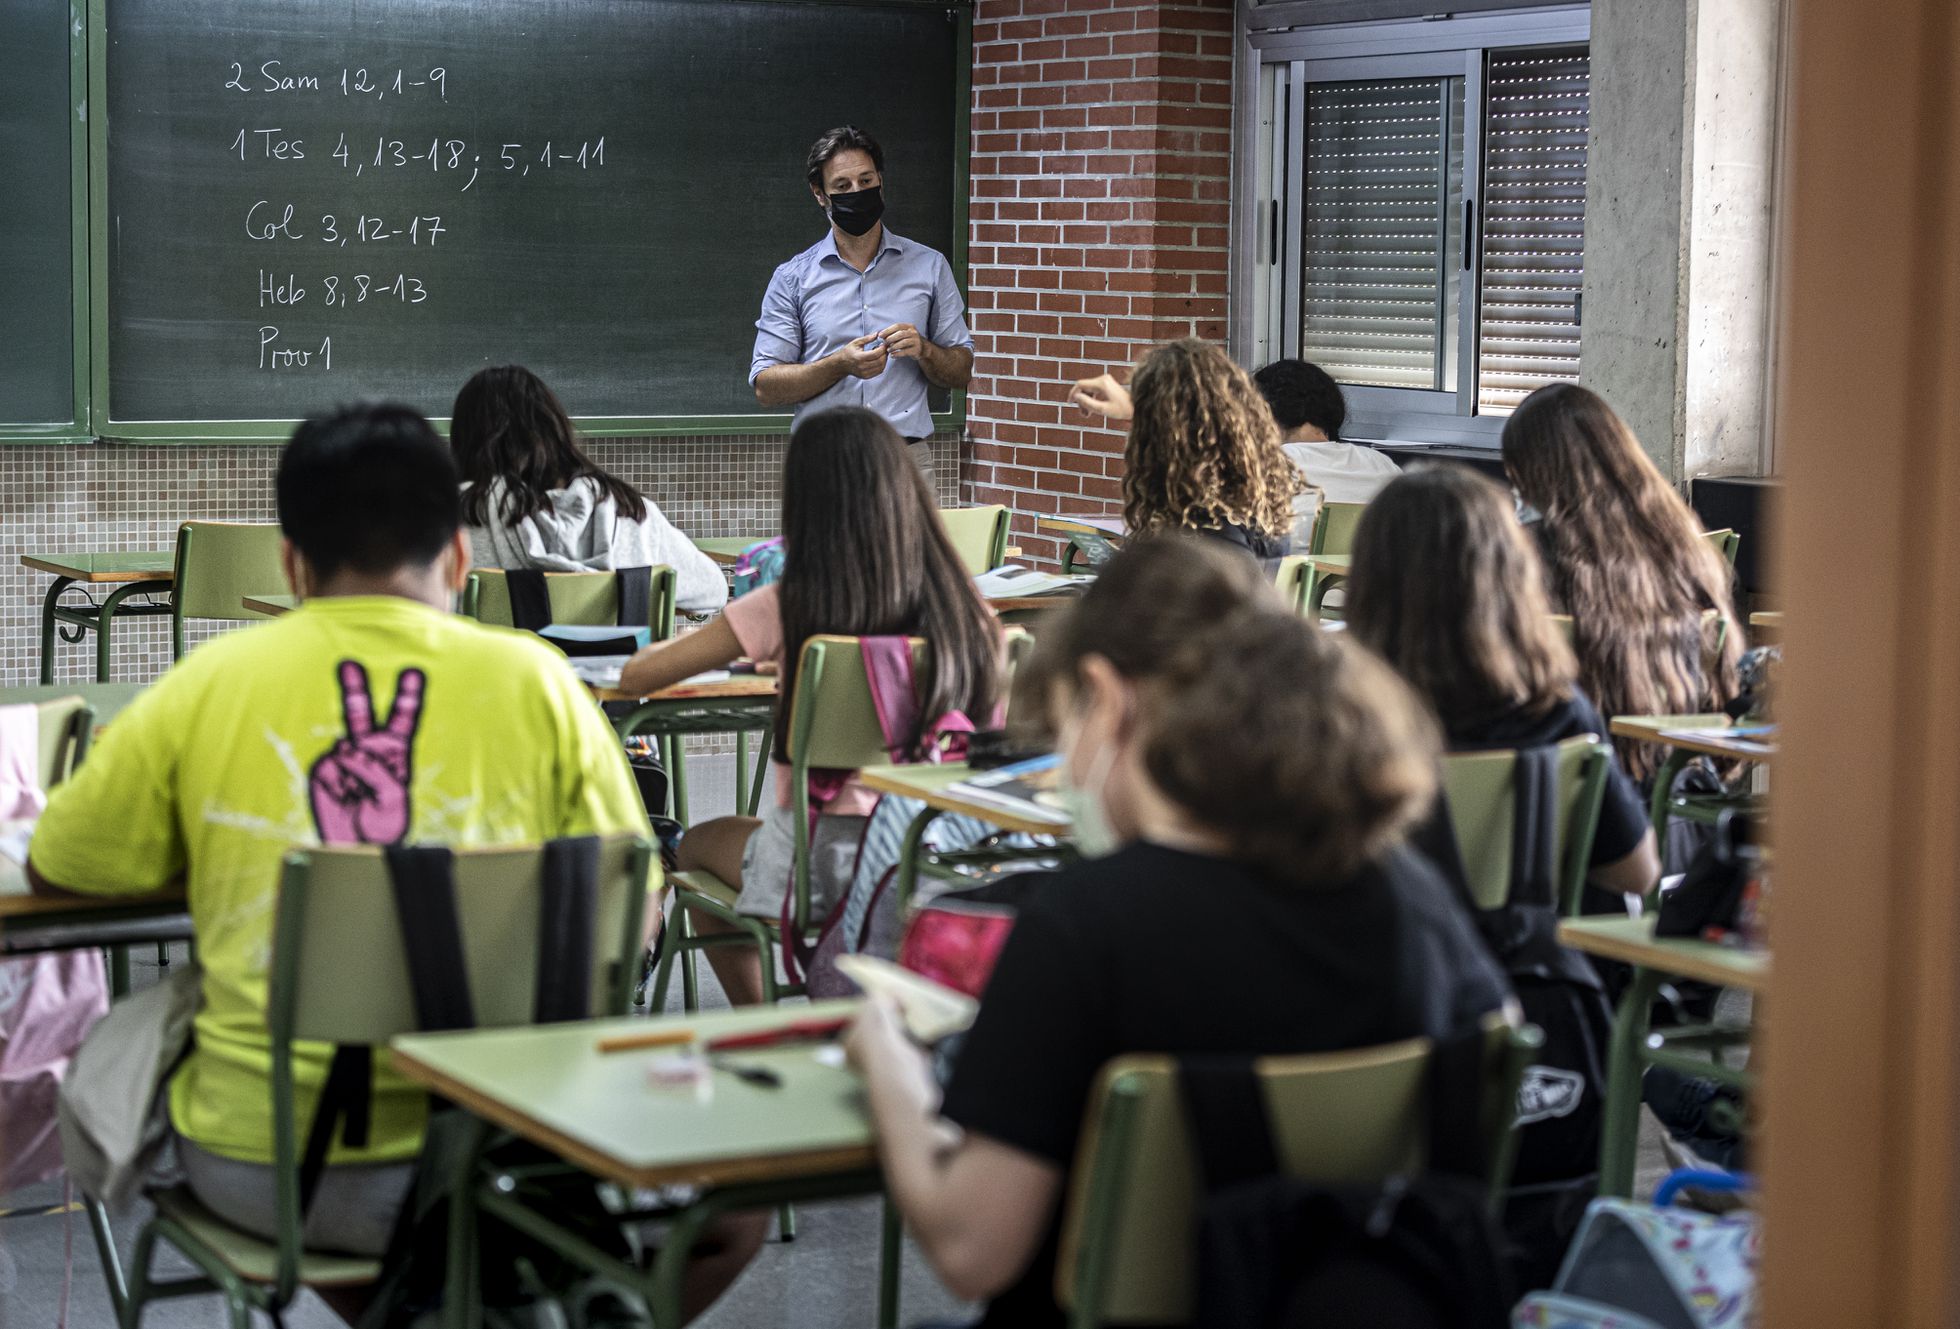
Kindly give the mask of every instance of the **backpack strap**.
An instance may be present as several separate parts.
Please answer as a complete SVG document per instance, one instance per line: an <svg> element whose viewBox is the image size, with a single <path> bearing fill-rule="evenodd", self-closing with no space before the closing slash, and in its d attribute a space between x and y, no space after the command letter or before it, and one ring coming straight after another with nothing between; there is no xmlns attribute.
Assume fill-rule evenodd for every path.
<svg viewBox="0 0 1960 1329"><path fill-rule="evenodd" d="M538 632L553 622L544 572L537 569L511 569L504 572L512 610L513 625L519 629Z"/></svg>
<svg viewBox="0 0 1960 1329"><path fill-rule="evenodd" d="M907 749L915 734L920 734L922 728L913 657L909 639L902 636L867 636L860 639L860 647L868 688L887 751L896 764L909 760Z"/></svg>
<svg viewBox="0 0 1960 1329"><path fill-rule="evenodd" d="M1488 1170L1482 1115L1485 1099L1486 1036L1479 1027L1435 1041L1428 1065L1426 1089L1427 1172L1482 1179Z"/></svg>
<svg viewBox="0 0 1960 1329"><path fill-rule="evenodd" d="M588 1018L597 912L599 841L596 835L553 839L544 845L533 1018L539 1024Z"/></svg>
<svg viewBox="0 0 1960 1329"><path fill-rule="evenodd" d="M651 565L615 569L619 597L615 625L625 627L651 627Z"/></svg>
<svg viewBox="0 0 1960 1329"><path fill-rule="evenodd" d="M390 844L384 850L406 956L418 1023L423 1032L473 1028L476 1023L465 962L455 895L453 852L446 847Z"/></svg>
<svg viewBox="0 0 1960 1329"><path fill-rule="evenodd" d="M1514 769L1514 820L1510 887L1507 904L1553 906L1557 904L1558 852L1558 751L1552 746L1521 749L1516 753Z"/></svg>
<svg viewBox="0 0 1960 1329"><path fill-rule="evenodd" d="M336 1126L345 1121L341 1143L356 1150L368 1144L372 1093L372 1048L365 1044L336 1045L315 1109L302 1154L299 1172L299 1204L302 1225L310 1212L329 1153Z"/></svg>
<svg viewBox="0 0 1960 1329"><path fill-rule="evenodd" d="M1188 1121L1190 1139L1198 1155L1203 1183L1208 1193L1279 1173L1280 1162L1272 1135L1267 1108L1253 1057L1219 1055L1177 1058L1177 1080Z"/></svg>

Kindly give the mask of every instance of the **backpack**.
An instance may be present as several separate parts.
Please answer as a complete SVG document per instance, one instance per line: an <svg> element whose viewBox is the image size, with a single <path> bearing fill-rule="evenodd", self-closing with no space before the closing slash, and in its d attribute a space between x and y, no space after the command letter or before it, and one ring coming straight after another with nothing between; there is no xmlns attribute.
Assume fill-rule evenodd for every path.
<svg viewBox="0 0 1960 1329"><path fill-rule="evenodd" d="M1199 1209L1197 1299L1192 1329L1501 1329L1513 1300L1498 1232L1487 1211L1488 1188L1475 1178L1480 1152L1475 1111L1483 1038L1479 1032L1439 1043L1429 1068L1429 1170L1422 1175L1394 1177L1381 1186L1323 1186L1283 1176L1253 1057L1179 1058L1178 1079L1205 1192Z"/></svg>
<svg viewBox="0 0 1960 1329"><path fill-rule="evenodd" d="M614 569L619 594L614 628L554 624L544 571L536 569L513 569L505 572L514 626L539 635L570 657L630 655L648 644L650 637L651 599L651 566L639 566Z"/></svg>
<svg viewBox="0 0 1960 1329"><path fill-rule="evenodd" d="M1444 803L1420 833L1420 847L1459 889L1488 948L1509 977L1526 1021L1542 1030L1545 1041L1520 1082L1518 1108L1519 1146L1504 1213L1516 1284L1527 1289L1547 1286L1596 1189L1607 1059L1612 1034L1613 1010L1601 978L1587 958L1557 941L1557 748L1521 749L1517 755L1511 885L1504 905L1492 910L1477 909L1468 892L1467 876Z"/></svg>
<svg viewBox="0 0 1960 1329"><path fill-rule="evenodd" d="M736 598L781 580L785 559L783 537L777 536L752 544L743 550L731 570L731 598Z"/></svg>
<svg viewBox="0 0 1960 1329"><path fill-rule="evenodd" d="M1516 1308L1512 1322L1515 1329L1737 1329L1755 1322L1760 1233L1755 1215L1745 1212L1716 1216L1604 1197L1594 1202L1551 1291L1529 1295Z"/></svg>

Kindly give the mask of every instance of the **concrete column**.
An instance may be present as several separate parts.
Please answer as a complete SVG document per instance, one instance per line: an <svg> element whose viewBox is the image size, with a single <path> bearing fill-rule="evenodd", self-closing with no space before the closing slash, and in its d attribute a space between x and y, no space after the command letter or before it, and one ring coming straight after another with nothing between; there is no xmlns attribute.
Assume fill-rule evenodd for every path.
<svg viewBox="0 0 1960 1329"><path fill-rule="evenodd" d="M1614 404L1667 475L1680 481L1699 474L1761 474L1767 469L1765 385L1780 0L1594 0L1592 15L1592 91L1583 341L1583 380Z"/></svg>

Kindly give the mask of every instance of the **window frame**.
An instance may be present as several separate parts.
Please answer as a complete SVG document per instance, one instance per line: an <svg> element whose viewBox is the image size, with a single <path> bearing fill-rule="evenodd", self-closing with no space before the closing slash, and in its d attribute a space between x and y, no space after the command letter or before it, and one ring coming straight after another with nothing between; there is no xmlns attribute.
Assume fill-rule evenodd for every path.
<svg viewBox="0 0 1960 1329"><path fill-rule="evenodd" d="M1301 19L1299 3L1264 4L1241 0L1239 57L1235 93L1233 289L1244 294L1233 306L1232 349L1245 364L1298 352L1300 337L1297 282L1284 279L1299 272L1300 236L1297 225L1279 235L1278 217L1300 217L1304 190L1301 173L1282 161L1282 139L1274 133L1274 117L1282 110L1267 71L1276 65L1290 93L1284 105L1295 146L1302 140L1305 88L1309 83L1379 78L1434 77L1463 78L1464 197L1478 202L1478 236L1482 235L1483 120L1486 58L1490 52L1590 44L1590 4L1569 4L1435 20L1412 19L1281 26ZM1461 269L1456 328L1457 366L1455 391L1345 385L1352 437L1390 442L1498 447L1505 416L1477 414L1477 357L1482 255ZM1275 240L1284 245L1283 263L1273 260ZM1273 187L1284 177L1284 195Z"/></svg>

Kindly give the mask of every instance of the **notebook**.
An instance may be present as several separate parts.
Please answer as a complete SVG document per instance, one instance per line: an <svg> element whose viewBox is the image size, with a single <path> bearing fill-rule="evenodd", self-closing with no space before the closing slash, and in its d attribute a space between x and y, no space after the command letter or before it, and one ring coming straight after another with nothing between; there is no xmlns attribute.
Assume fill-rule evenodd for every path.
<svg viewBox="0 0 1960 1329"><path fill-rule="evenodd" d="M839 956L836 961L837 968L868 994L889 996L897 1005L910 1034L921 1043L932 1044L970 1027L980 1006L977 1000L880 957L859 953Z"/></svg>
<svg viewBox="0 0 1960 1329"><path fill-rule="evenodd" d="M1061 761L1057 754L1047 754L975 774L947 786L947 793L980 805L999 809L1027 819L1053 821L1058 831L1065 831L1071 823L1068 813L1061 808L1056 792Z"/></svg>

